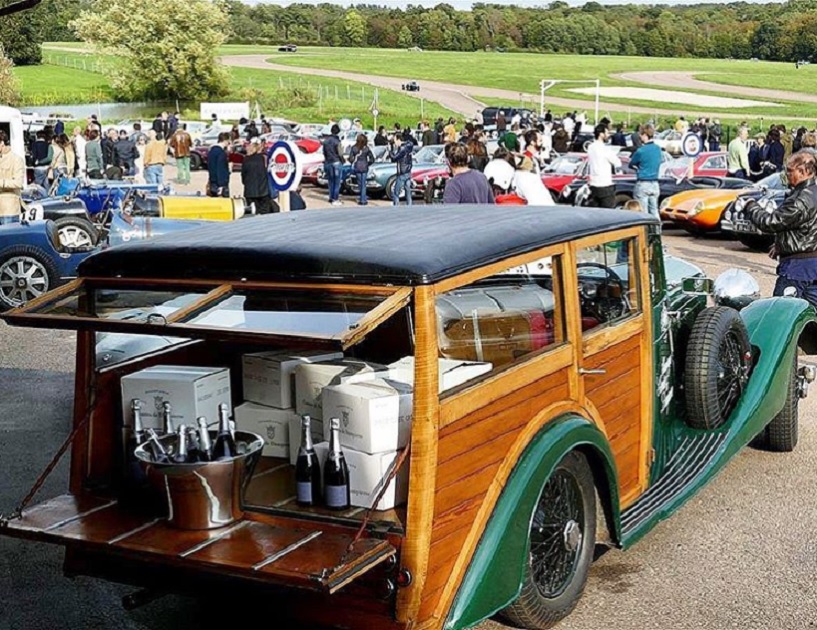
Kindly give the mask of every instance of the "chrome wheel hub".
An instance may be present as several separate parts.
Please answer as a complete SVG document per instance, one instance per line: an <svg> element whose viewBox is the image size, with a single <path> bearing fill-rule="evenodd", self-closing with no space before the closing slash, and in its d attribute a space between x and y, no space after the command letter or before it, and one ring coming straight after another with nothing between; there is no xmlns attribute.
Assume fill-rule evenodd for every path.
<svg viewBox="0 0 817 630"><path fill-rule="evenodd" d="M582 538L581 527L575 520L571 520L566 523L563 533L563 538L565 550L573 552L580 547Z"/></svg>
<svg viewBox="0 0 817 630"><path fill-rule="evenodd" d="M4 303L13 307L20 306L46 292L49 287L48 275L44 267L35 259L25 256L18 256L8 260L0 266L0 298Z"/></svg>

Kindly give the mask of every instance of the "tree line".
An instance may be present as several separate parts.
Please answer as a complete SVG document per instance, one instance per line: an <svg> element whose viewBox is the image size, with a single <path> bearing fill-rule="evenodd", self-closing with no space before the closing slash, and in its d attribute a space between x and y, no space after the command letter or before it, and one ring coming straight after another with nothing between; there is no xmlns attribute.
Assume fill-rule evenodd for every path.
<svg viewBox="0 0 817 630"><path fill-rule="evenodd" d="M431 50L472 51L489 49L559 53L669 57L756 58L779 61L817 61L817 0L790 0L782 4L735 3L658 6L625 4L608 6L592 1L576 8L557 0L540 9L476 3L471 11L461 11L444 2L432 8L408 5L406 9L362 3L352 8L326 3L317 5L295 4L284 7L268 3L249 5L236 0L220 0L219 4L228 17L227 42L276 45L284 43L336 46L407 48L416 46ZM106 5L103 0L45 0L38 8L1 21L0 42L15 63L23 65L41 62L40 41L70 41L78 37L69 24L84 13ZM180 27L195 29L183 16L176 16Z"/></svg>

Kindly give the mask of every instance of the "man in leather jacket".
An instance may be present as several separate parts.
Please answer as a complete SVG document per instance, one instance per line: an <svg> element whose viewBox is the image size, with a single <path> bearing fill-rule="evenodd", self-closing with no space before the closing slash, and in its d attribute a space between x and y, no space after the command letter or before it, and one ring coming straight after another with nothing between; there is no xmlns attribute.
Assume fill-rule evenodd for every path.
<svg viewBox="0 0 817 630"><path fill-rule="evenodd" d="M786 162L786 171L791 189L783 203L774 211L769 213L753 200L746 209L749 218L761 231L775 234L775 243L772 256L778 258L777 279L773 295L780 296L791 292L817 306L817 185L814 180L817 175L817 162L814 155L807 152L793 154Z"/></svg>

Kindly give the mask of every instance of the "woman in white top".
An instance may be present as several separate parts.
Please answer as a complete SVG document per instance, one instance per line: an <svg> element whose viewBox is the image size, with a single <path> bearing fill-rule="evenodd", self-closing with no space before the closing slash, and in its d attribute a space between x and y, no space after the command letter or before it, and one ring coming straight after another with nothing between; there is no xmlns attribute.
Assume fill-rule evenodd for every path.
<svg viewBox="0 0 817 630"><path fill-rule="evenodd" d="M514 176L512 187L518 195L526 200L529 206L551 206L555 205L551 195L543 183L540 176L533 171L534 166L532 161L529 157L525 157L518 166Z"/></svg>
<svg viewBox="0 0 817 630"><path fill-rule="evenodd" d="M146 138L144 134L137 136L136 147L139 157L134 162L135 171L134 176L134 180L136 183L143 184L145 183L144 174L144 159L146 147ZM148 133L154 133L154 137L156 133L151 131Z"/></svg>
<svg viewBox="0 0 817 630"><path fill-rule="evenodd" d="M87 165L85 147L87 143L86 139L83 134L81 127L78 126L73 129L73 136L72 140L77 162L77 171L75 175L78 177L83 177L86 175Z"/></svg>

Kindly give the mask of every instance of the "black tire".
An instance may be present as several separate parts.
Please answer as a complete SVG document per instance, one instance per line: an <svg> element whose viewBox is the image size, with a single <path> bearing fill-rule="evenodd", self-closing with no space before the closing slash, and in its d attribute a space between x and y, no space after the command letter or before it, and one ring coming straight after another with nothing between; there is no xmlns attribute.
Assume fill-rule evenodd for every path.
<svg viewBox="0 0 817 630"><path fill-rule="evenodd" d="M756 251L768 252L774 242L773 237L766 235L760 235L737 233L736 239L743 245L749 249Z"/></svg>
<svg viewBox="0 0 817 630"><path fill-rule="evenodd" d="M737 311L731 308L720 306L707 308L699 313L693 326L687 347L684 382L688 424L694 429L716 429L726 421L736 405L747 382L752 362L750 341L745 326Z"/></svg>
<svg viewBox="0 0 817 630"><path fill-rule="evenodd" d="M787 397L783 408L773 419L767 427L764 448L774 452L792 452L797 445L799 436L798 425L799 413L798 366L796 353L789 378Z"/></svg>
<svg viewBox="0 0 817 630"><path fill-rule="evenodd" d="M41 249L33 246L25 245L18 245L7 248L0 253L0 312L21 306L31 300L56 287L59 280L58 270L52 259ZM25 286L16 284L24 278ZM30 274L33 268L35 272Z"/></svg>
<svg viewBox="0 0 817 630"><path fill-rule="evenodd" d="M197 171L202 169L203 165L203 161L200 155L195 152L190 152L190 166L191 170Z"/></svg>
<svg viewBox="0 0 817 630"><path fill-rule="evenodd" d="M509 622L519 627L534 630L549 628L567 616L575 607L584 589L595 548L596 522L596 502L593 475L585 456L575 451L565 456L558 465L542 490L532 521L529 542L529 559L520 593L515 601L501 612ZM544 548L550 540L552 546L548 549Z"/></svg>
<svg viewBox="0 0 817 630"><path fill-rule="evenodd" d="M387 181L386 185L384 189L384 194L386 199L391 200L393 196L394 189L396 185L396 181L397 177L392 175ZM403 200L404 195L398 198Z"/></svg>
<svg viewBox="0 0 817 630"><path fill-rule="evenodd" d="M66 250L77 251L81 251L90 249L96 246L99 238L99 233L97 229L88 219L77 217L64 217L54 221L59 239L60 247Z"/></svg>

